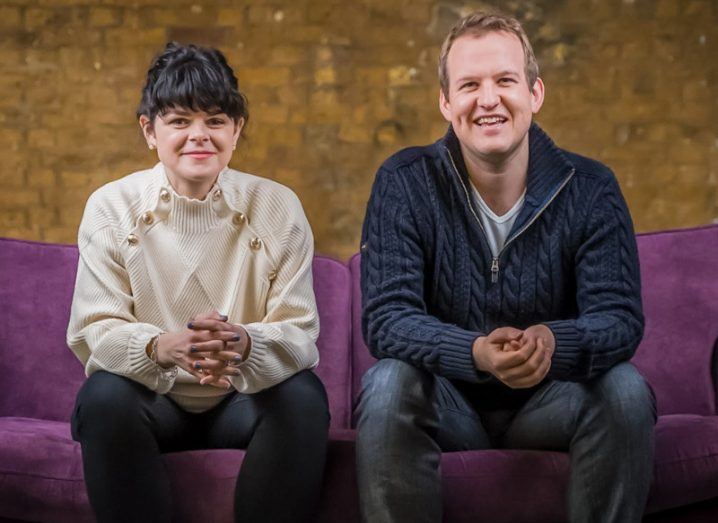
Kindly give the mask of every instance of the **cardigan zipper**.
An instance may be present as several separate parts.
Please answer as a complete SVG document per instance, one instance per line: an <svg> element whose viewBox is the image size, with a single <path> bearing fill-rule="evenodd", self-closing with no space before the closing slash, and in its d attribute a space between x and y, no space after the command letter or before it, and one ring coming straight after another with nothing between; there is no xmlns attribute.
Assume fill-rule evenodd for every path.
<svg viewBox="0 0 718 523"><path fill-rule="evenodd" d="M498 280L500 269L499 263L501 256L509 244L526 231L538 218L543 212L553 201L566 185L575 173L575 169L573 167L569 174L554 193L552 197L534 214L533 218L505 243L496 256L492 257L490 270L491 274L491 282L495 284ZM471 203L471 199L467 188L459 173L451 153L447 147L444 147L452 164L453 170L463 189L471 212L477 222L485 237L487 237L485 230Z"/></svg>

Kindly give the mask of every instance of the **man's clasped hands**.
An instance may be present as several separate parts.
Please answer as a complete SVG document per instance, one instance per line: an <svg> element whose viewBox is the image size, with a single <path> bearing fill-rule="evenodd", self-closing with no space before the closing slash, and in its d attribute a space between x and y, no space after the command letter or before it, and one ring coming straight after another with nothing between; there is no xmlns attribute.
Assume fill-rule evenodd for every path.
<svg viewBox="0 0 718 523"><path fill-rule="evenodd" d="M163 333L158 338L156 348L156 360L159 365L166 368L176 365L198 378L202 384L228 389L231 385L227 377L239 375L240 371L235 367L247 358L251 349L251 341L245 329L240 325L228 323L227 315L222 315L216 310L194 316L186 327L179 331Z"/></svg>
<svg viewBox="0 0 718 523"><path fill-rule="evenodd" d="M502 327L494 330L486 336L477 338L473 344L472 351L475 366L479 370L489 372L506 385L512 388L529 388L539 383L547 374L551 365L551 360L555 347L555 339L551 330L543 324L538 324L522 330L511 327Z"/></svg>

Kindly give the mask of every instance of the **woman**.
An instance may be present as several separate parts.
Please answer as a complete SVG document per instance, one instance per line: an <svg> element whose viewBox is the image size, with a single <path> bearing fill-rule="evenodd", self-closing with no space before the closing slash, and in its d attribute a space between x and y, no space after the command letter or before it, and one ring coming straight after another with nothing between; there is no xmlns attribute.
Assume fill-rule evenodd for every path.
<svg viewBox="0 0 718 523"><path fill-rule="evenodd" d="M324 387L311 370L318 362L317 340L319 325L312 285L313 236L298 199L289 189L269 180L227 168L248 115L247 103L224 56L218 50L169 44L150 66L137 116L149 148L157 150L159 164L103 186L89 198L78 234L80 258L67 340L89 375L78 396L72 423L73 437L81 443L85 477L90 501L99 521L169 521L172 511L168 478L160 457L163 452L200 448L247 448L247 453L237 480L234 508L238 522L311 521L319 496L324 465L329 415Z"/></svg>

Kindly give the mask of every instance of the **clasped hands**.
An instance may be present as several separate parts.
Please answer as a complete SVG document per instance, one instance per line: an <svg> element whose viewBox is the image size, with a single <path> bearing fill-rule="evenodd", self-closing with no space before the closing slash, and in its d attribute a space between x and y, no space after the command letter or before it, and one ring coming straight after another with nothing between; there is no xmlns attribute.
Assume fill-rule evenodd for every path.
<svg viewBox="0 0 718 523"><path fill-rule="evenodd" d="M200 383L228 389L231 385L227 377L239 375L239 370L234 366L247 358L251 349L251 341L245 329L240 325L228 323L228 318L215 310L194 316L184 330L160 334L156 347L157 363L163 367L178 366L198 378Z"/></svg>
<svg viewBox="0 0 718 523"><path fill-rule="evenodd" d="M538 324L522 330L511 327L505 327L497 328L488 335L477 338L473 344L472 351L475 366L478 370L489 372L506 385L512 388L529 388L539 383L547 374L551 365L551 360L555 347L555 339L551 330L546 325Z"/></svg>

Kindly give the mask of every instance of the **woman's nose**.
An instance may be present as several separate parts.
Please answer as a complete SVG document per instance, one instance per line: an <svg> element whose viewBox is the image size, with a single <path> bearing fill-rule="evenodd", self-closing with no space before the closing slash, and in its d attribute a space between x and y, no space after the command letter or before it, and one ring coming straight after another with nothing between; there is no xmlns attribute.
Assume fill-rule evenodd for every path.
<svg viewBox="0 0 718 523"><path fill-rule="evenodd" d="M206 141L209 137L208 129L203 122L196 122L191 125L189 132L189 139L196 141Z"/></svg>

